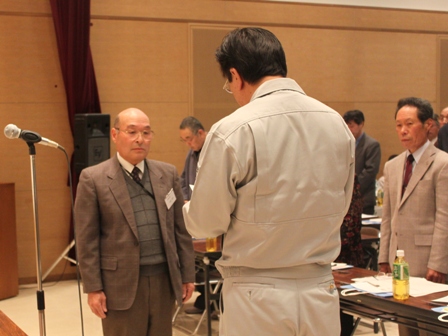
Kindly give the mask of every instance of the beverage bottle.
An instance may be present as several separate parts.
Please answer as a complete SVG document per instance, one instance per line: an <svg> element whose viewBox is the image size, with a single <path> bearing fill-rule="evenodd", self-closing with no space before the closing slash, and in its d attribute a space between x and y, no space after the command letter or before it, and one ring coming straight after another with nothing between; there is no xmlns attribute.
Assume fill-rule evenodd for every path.
<svg viewBox="0 0 448 336"><path fill-rule="evenodd" d="M216 237L209 237L207 238L206 239L206 251L209 252L213 252L217 251L218 247L218 238Z"/></svg>
<svg viewBox="0 0 448 336"><path fill-rule="evenodd" d="M405 300L409 298L409 264L405 261L404 256L405 254L403 250L397 250L397 256L394 262L393 267L393 297L398 300Z"/></svg>
<svg viewBox="0 0 448 336"><path fill-rule="evenodd" d="M377 205L382 207L383 203L384 192L382 188L378 188L377 193Z"/></svg>

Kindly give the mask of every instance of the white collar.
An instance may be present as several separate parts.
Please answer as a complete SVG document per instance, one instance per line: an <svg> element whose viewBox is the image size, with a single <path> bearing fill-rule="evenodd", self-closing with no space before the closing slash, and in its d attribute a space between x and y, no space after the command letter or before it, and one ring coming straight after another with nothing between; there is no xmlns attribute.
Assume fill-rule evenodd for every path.
<svg viewBox="0 0 448 336"><path fill-rule="evenodd" d="M414 158L415 164L419 164L418 163L422 156L424 152L428 147L430 145L430 141L428 139L424 144L413 153L412 154ZM408 149L407 152L406 158L411 154Z"/></svg>
<svg viewBox="0 0 448 336"><path fill-rule="evenodd" d="M122 167L128 172L132 172L134 165L133 165L127 161L122 157L121 157L119 153L117 151L117 158ZM143 160L136 165L135 166L139 168L143 175L145 166L144 160Z"/></svg>

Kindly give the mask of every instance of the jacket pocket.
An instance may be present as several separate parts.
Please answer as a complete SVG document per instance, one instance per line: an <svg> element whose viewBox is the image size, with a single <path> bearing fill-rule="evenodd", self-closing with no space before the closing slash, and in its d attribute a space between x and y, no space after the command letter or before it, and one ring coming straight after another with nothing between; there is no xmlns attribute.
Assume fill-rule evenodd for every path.
<svg viewBox="0 0 448 336"><path fill-rule="evenodd" d="M414 237L416 247L417 246L431 246L432 244L432 235L415 235Z"/></svg>

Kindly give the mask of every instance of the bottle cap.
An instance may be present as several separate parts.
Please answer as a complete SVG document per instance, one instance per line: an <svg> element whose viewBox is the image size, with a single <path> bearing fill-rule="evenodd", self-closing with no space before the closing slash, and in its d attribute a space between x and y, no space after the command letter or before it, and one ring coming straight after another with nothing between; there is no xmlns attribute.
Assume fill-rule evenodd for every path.
<svg viewBox="0 0 448 336"><path fill-rule="evenodd" d="M397 250L397 254L396 252L397 257L404 257L405 255L404 250Z"/></svg>

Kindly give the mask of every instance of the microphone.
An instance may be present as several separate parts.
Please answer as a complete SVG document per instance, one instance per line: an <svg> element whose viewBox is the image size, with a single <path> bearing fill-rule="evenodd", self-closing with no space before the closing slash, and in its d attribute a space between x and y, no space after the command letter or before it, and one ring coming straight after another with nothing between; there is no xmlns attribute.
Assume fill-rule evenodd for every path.
<svg viewBox="0 0 448 336"><path fill-rule="evenodd" d="M12 139L20 138L29 143L37 143L55 148L63 148L59 144L53 141L46 138L40 136L38 133L26 130L22 130L13 124L9 124L4 128L4 133L7 138Z"/></svg>

